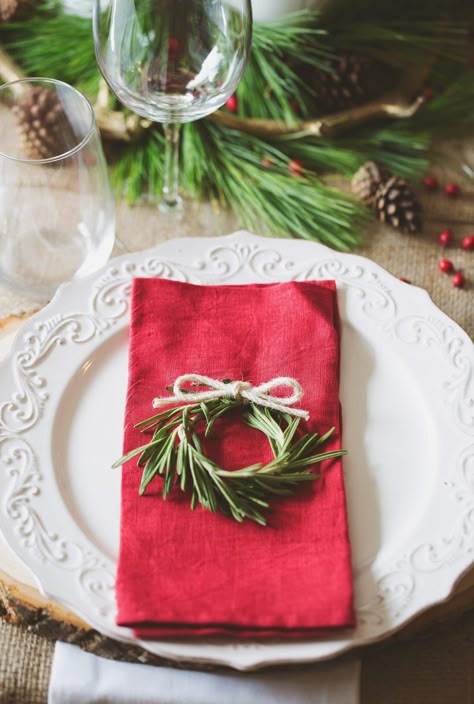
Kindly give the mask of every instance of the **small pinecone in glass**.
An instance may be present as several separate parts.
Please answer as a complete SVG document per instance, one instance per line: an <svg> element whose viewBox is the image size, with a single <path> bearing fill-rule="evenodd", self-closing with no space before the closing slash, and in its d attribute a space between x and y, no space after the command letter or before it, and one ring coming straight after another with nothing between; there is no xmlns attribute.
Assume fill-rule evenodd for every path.
<svg viewBox="0 0 474 704"><path fill-rule="evenodd" d="M369 101L380 95L387 87L387 69L382 67L380 63L371 58L347 54L327 61L328 70L318 69L313 74L311 83L314 88L317 104L321 111L329 113L342 111Z"/></svg>
<svg viewBox="0 0 474 704"><path fill-rule="evenodd" d="M33 10L35 4L35 0L0 0L0 22L8 22L14 18L17 19L25 16Z"/></svg>
<svg viewBox="0 0 474 704"><path fill-rule="evenodd" d="M52 158L68 151L76 143L69 121L66 116L62 105L55 90L46 87L34 86L14 109L24 154L29 159L35 160Z"/></svg>
<svg viewBox="0 0 474 704"><path fill-rule="evenodd" d="M387 181L390 175L386 169L380 166L375 161L368 161L360 167L351 180L352 191L362 199L368 202L371 202L377 190L383 182Z"/></svg>
<svg viewBox="0 0 474 704"><path fill-rule="evenodd" d="M421 214L422 210L420 204L404 179L392 176L377 189L373 201L373 206L378 218L382 221L403 232L412 234L421 231L422 227Z"/></svg>

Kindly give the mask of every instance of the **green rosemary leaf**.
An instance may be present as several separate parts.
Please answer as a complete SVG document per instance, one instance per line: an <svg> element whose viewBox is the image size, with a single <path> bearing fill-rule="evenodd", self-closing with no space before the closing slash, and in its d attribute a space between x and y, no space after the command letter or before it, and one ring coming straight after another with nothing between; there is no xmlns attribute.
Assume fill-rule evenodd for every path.
<svg viewBox="0 0 474 704"><path fill-rule="evenodd" d="M237 514L241 515L241 511L238 504L238 497L232 487L230 483L223 481L219 475L215 474L212 477L216 485L219 489L220 493L227 503L234 516L234 510Z"/></svg>
<svg viewBox="0 0 474 704"><path fill-rule="evenodd" d="M152 440L149 445L147 449L142 453L138 461L138 467L144 466L147 462L149 458L153 456L160 444L160 442L164 442L168 437L168 428L160 426L155 430Z"/></svg>
<svg viewBox="0 0 474 704"><path fill-rule="evenodd" d="M329 429L326 433L320 436L319 437L316 441L315 447L316 446L318 446L324 443L334 433L335 429L334 425L333 427ZM318 433L314 434L317 435L317 434Z"/></svg>
<svg viewBox="0 0 474 704"><path fill-rule="evenodd" d="M166 459L165 470L165 478L162 493L163 499L167 498L173 488L175 482L176 474L176 452L174 444L174 436L173 438L173 442L170 448L170 450Z"/></svg>
<svg viewBox="0 0 474 704"><path fill-rule="evenodd" d="M281 447L281 452L287 452L290 446L299 424L299 418L295 417L288 421L287 422L287 426L283 434L283 443Z"/></svg>
<svg viewBox="0 0 474 704"><path fill-rule="evenodd" d="M218 509L218 503L215 488L213 483L211 480L207 471L203 471L202 474L202 481L205 488L206 504L203 506L212 512L216 512Z"/></svg>
<svg viewBox="0 0 474 704"><path fill-rule="evenodd" d="M198 466L195 466L196 451L191 447L189 447L188 456L188 464L193 483L193 508L199 504L199 503L205 507L207 507L209 503L205 489L205 484L202 479L202 473L199 473Z"/></svg>
<svg viewBox="0 0 474 704"><path fill-rule="evenodd" d="M316 463L322 462L323 460L335 458L339 457L348 453L346 452L348 451L338 450L319 454L314 456L302 459L291 462L291 469L306 467Z"/></svg>
<svg viewBox="0 0 474 704"><path fill-rule="evenodd" d="M260 481L256 479L255 482L255 488L261 491L266 495L284 496L288 497L293 495L294 493L293 485L281 484L281 482L277 485L264 481Z"/></svg>
<svg viewBox="0 0 474 704"><path fill-rule="evenodd" d="M182 412L186 406L181 406L172 409L168 409L160 412L143 421L137 423L134 427L141 430L148 429L162 420L166 420L171 419L175 416L179 416Z"/></svg>
<svg viewBox="0 0 474 704"><path fill-rule="evenodd" d="M271 474L265 475L265 482L269 484L273 482L288 480L288 483L292 483L296 484L300 482L313 481L319 478L319 476L311 472L296 472L290 471L286 472L282 471L277 474ZM294 465L286 468L292 470Z"/></svg>
<svg viewBox="0 0 474 704"><path fill-rule="evenodd" d="M208 407L205 403L201 403L200 406L202 413L207 424L207 430L209 427L209 423L210 425L211 420ZM208 434L208 432L205 433Z"/></svg>
<svg viewBox="0 0 474 704"><path fill-rule="evenodd" d="M231 407L237 407L240 403L227 399L222 399L222 401L232 401L229 403L223 403L222 406L212 413L211 419L208 423L206 428L205 435L208 436L212 431L214 425L217 420L228 412L233 408Z"/></svg>
<svg viewBox="0 0 474 704"><path fill-rule="evenodd" d="M269 408L265 407L262 409L258 406L252 404L246 419L246 423L252 427L263 432L271 439L275 442L277 447L282 447L284 443L284 434L279 424L274 419Z"/></svg>
<svg viewBox="0 0 474 704"><path fill-rule="evenodd" d="M176 460L176 470L177 474L180 478L180 487L182 491L185 491L187 486L187 470L186 466L187 448L187 442L182 440L178 446Z"/></svg>
<svg viewBox="0 0 474 704"><path fill-rule="evenodd" d="M166 463L166 457L171 445L174 443L174 438L171 434L165 441L161 440L159 444L154 447L155 451L148 461L143 472L142 479L140 486L140 494L143 494L150 483L157 475L161 474L165 471Z"/></svg>
<svg viewBox="0 0 474 704"><path fill-rule="evenodd" d="M131 459L147 450L151 445L157 445L160 441L156 442L152 441L144 445L130 451L125 455L115 462L113 463L112 468L115 469L129 461Z"/></svg>
<svg viewBox="0 0 474 704"><path fill-rule="evenodd" d="M323 442L331 436L334 431L334 427L326 433L321 438L318 433L312 433L304 436L294 443L291 449L292 455L296 460L300 456L312 451Z"/></svg>

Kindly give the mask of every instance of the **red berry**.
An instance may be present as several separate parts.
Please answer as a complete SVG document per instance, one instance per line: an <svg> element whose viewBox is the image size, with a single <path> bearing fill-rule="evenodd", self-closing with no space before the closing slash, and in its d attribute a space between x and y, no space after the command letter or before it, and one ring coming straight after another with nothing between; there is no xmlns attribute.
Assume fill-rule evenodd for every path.
<svg viewBox="0 0 474 704"><path fill-rule="evenodd" d="M474 250L474 235L468 235L463 238L462 243L462 248L467 251L470 250Z"/></svg>
<svg viewBox="0 0 474 704"><path fill-rule="evenodd" d="M436 190L438 187L438 180L433 176L428 176L426 177L425 177L423 182L425 186L428 190Z"/></svg>
<svg viewBox="0 0 474 704"><path fill-rule="evenodd" d="M178 58L180 51L180 46L179 41L177 38L173 37L169 37L168 42L168 52L169 58L174 59Z"/></svg>
<svg viewBox="0 0 474 704"><path fill-rule="evenodd" d="M291 99L289 102L289 105L293 112L297 115L301 115L301 108L299 104L295 99Z"/></svg>
<svg viewBox="0 0 474 704"><path fill-rule="evenodd" d="M271 167L273 164L272 160L267 157L263 157L261 163L262 167L267 168Z"/></svg>
<svg viewBox="0 0 474 704"><path fill-rule="evenodd" d="M442 258L444 259L439 260L438 266L440 270L444 273L449 273L453 271L453 265L451 261L451 260Z"/></svg>
<svg viewBox="0 0 474 704"><path fill-rule="evenodd" d="M296 160L290 160L288 163L288 169L291 174L295 176L301 176L304 168L304 164L300 161Z"/></svg>
<svg viewBox="0 0 474 704"><path fill-rule="evenodd" d="M457 288L461 288L464 287L465 283L465 278L463 274L461 272L457 272L453 277L452 282L453 286Z"/></svg>
<svg viewBox="0 0 474 704"><path fill-rule="evenodd" d="M449 245L453 240L453 233L448 229L442 231L439 235L438 240L440 244L440 245L445 246Z"/></svg>
<svg viewBox="0 0 474 704"><path fill-rule="evenodd" d="M237 98L235 94L234 94L229 97L225 104L225 107L230 111L234 113L238 112L238 103Z"/></svg>
<svg viewBox="0 0 474 704"><path fill-rule="evenodd" d="M425 100L428 101L432 100L435 96L435 92L434 91L431 87L428 87L424 89L422 94Z"/></svg>
<svg viewBox="0 0 474 704"><path fill-rule="evenodd" d="M451 197L456 197L460 195L461 191L461 190L458 184L454 183L449 183L445 186L444 190L446 194L447 195Z"/></svg>
<svg viewBox="0 0 474 704"><path fill-rule="evenodd" d="M411 281L408 279L404 277L400 277L400 281L405 282L403 283L411 284Z"/></svg>

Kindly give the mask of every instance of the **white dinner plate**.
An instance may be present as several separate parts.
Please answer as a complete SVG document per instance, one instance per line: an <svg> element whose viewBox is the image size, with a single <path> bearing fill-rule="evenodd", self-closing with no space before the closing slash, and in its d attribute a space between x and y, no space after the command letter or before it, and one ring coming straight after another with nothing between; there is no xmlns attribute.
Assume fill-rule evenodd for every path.
<svg viewBox="0 0 474 704"><path fill-rule="evenodd" d="M358 256L338 253L318 244L291 240L270 240L242 232L217 239L186 239L169 241L155 249L116 258L97 274L63 286L50 304L22 327L0 372L0 527L11 548L32 572L45 596L70 608L99 631L118 640L133 641L130 631L115 625L114 579L119 536L120 470L109 469L121 453L123 413L127 380L127 339L130 281L135 276L170 278L203 285L335 278L342 321L341 401L343 408L344 446L350 451L344 462L355 584L356 628L309 640L285 641L210 639L140 642L141 647L170 659L226 665L243 670L270 664L315 661L385 637L431 605L445 599L473 560L474 534L474 347L467 335L434 305L425 291L402 282L371 261Z"/></svg>

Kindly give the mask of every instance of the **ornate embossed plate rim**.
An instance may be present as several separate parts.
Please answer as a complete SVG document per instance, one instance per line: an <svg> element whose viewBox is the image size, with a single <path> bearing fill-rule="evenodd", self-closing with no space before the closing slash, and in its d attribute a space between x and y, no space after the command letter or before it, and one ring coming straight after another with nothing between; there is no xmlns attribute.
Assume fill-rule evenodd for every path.
<svg viewBox="0 0 474 704"><path fill-rule="evenodd" d="M391 336L397 344L436 347L453 370L444 380L456 430L465 441L454 464L451 496L456 497L458 525L449 533L421 542L378 572L377 590L363 603L357 603L359 627L353 634L314 642L288 644L200 642L198 646L168 643L142 643L143 647L170 658L223 664L245 670L273 663L323 659L358 645L387 635L429 604L417 594L433 573L440 585L433 601L443 600L472 561L474 526L474 417L472 409L474 352L466 335L434 306L424 291L406 286L371 261L353 255L341 254L314 243L263 239L243 232L221 238L174 240L146 252L119 257L88 279L64 286L49 306L28 323L15 343L10 359L15 359L17 388L7 402L0 404L0 446L3 469L16 479L4 492L2 522L7 541L36 576L46 594L73 609L101 631L118 639L130 640L130 633L113 625L113 564L69 526L61 537L54 526L34 509L43 479L40 463L26 439L40 418L53 382L41 376L41 362L64 344L88 344L111 333L117 324L126 325L129 280L133 275L160 276L205 283L268 281L331 277L350 289L362 315L372 322L380 334ZM400 315L397 305L399 298L409 296L410 315ZM56 574L58 570L68 587L58 590ZM194 259L197 252L207 252L207 258ZM79 310L75 292L80 292Z"/></svg>

